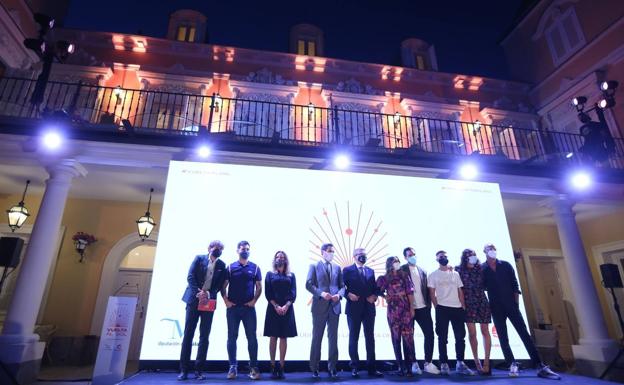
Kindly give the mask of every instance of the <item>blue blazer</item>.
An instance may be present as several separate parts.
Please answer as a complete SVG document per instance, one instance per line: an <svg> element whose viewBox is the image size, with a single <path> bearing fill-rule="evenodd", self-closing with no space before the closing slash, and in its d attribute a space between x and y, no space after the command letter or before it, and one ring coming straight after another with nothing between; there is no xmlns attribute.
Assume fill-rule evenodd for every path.
<svg viewBox="0 0 624 385"><path fill-rule="evenodd" d="M353 264L343 269L343 279L345 283L345 297L347 300L345 312L348 315L375 315L376 312L374 303L372 304L367 301L366 298L371 295L378 295L378 289L376 284L374 272L370 267L364 266L364 280L362 277L356 264ZM351 301L348 296L349 292L359 296L359 301Z"/></svg>
<svg viewBox="0 0 624 385"><path fill-rule="evenodd" d="M198 290L203 287L205 280L209 260L207 255L197 255L191 264L187 277L188 284L181 300L190 305L196 305L198 301L196 297ZM210 289L209 287L210 298L215 299L217 298L217 293L222 290L224 281L226 277L226 264L220 259L217 258Z"/></svg>

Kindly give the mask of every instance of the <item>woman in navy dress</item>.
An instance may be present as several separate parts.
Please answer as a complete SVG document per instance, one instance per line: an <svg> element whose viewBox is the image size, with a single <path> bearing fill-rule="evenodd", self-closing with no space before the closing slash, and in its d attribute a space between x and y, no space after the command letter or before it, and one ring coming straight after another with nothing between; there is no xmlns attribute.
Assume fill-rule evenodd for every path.
<svg viewBox="0 0 624 385"><path fill-rule="evenodd" d="M286 253L282 251L278 251L274 256L272 265L274 270L268 273L265 278L265 293L268 303L265 320L264 329L264 336L270 337L270 358L272 370L272 378L285 378L283 373L287 346L287 338L297 336L295 317L292 305L296 298L296 284L295 275L289 270L289 261ZM280 342L280 363L276 364L275 360L278 337Z"/></svg>
<svg viewBox="0 0 624 385"><path fill-rule="evenodd" d="M461 263L456 269L460 276L462 281L466 308L466 319L469 335L469 339L477 370L482 374L487 375L491 374L490 362L491 338L489 331L489 325L491 322L491 312L485 292L483 272L481 266L474 250L470 249L466 249L462 252ZM476 324L480 324L480 328L484 343L485 359L482 366L478 356L478 345L476 328Z"/></svg>

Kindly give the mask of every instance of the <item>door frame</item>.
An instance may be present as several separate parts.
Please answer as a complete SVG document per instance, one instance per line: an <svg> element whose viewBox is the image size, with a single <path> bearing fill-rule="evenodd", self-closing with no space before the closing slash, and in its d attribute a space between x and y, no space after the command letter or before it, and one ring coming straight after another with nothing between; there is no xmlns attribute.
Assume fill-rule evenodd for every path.
<svg viewBox="0 0 624 385"><path fill-rule="evenodd" d="M595 260L598 277L598 281L601 282L600 271L600 265L606 263L616 263L614 262L605 260L605 255L620 250L624 250L624 240L623 240L596 245L591 248L594 262ZM606 290L598 293L599 297L605 299L608 305L608 312L611 322L608 322L607 328L609 329L610 335L614 336L617 340L622 332L619 329L619 321L613 306L613 301L610 294Z"/></svg>
<svg viewBox="0 0 624 385"><path fill-rule="evenodd" d="M121 263L129 251L140 245L157 245L158 232L153 231L150 237L142 241L135 231L121 238L111 249L106 257L102 268L96 302L92 318L90 332L91 335L100 335L108 301L108 297L117 289L113 287L116 281L116 277L119 271Z"/></svg>

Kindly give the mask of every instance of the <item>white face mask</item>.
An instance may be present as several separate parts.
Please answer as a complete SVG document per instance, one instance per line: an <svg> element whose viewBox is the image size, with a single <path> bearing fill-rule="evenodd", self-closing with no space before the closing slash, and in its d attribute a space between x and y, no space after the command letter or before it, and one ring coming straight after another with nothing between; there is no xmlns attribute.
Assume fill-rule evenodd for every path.
<svg viewBox="0 0 624 385"><path fill-rule="evenodd" d="M399 270L401 266L400 262L394 262L393 264L393 268L396 272L397 271Z"/></svg>
<svg viewBox="0 0 624 385"><path fill-rule="evenodd" d="M497 254L496 250L490 250L487 252L487 256L490 258L495 259L497 255Z"/></svg>
<svg viewBox="0 0 624 385"><path fill-rule="evenodd" d="M334 257L334 253L326 252L325 252L323 256L324 258L327 262L331 262L332 261Z"/></svg>
<svg viewBox="0 0 624 385"><path fill-rule="evenodd" d="M473 256L469 256L468 261L470 264L474 265L476 264L478 260L476 256L472 255Z"/></svg>

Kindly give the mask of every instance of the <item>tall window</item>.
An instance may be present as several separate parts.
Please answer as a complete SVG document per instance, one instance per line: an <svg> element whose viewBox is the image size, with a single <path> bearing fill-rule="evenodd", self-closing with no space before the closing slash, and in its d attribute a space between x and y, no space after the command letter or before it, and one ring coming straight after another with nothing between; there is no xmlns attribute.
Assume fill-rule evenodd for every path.
<svg viewBox="0 0 624 385"><path fill-rule="evenodd" d="M178 27L178 28L176 36L176 40L180 41L189 42L194 42L195 38L196 28L193 26L182 25Z"/></svg>
<svg viewBox="0 0 624 385"><path fill-rule="evenodd" d="M417 53L414 55L415 67L420 70L425 70L427 69L426 60L424 55L419 53Z"/></svg>
<svg viewBox="0 0 624 385"><path fill-rule="evenodd" d="M316 56L316 43L313 41L301 39L300 38L297 42L297 53L300 55Z"/></svg>
<svg viewBox="0 0 624 385"><path fill-rule="evenodd" d="M557 18L545 31L546 40L550 50L554 65L558 66L571 56L578 50L585 45L585 39L577 17L573 7L570 7Z"/></svg>

